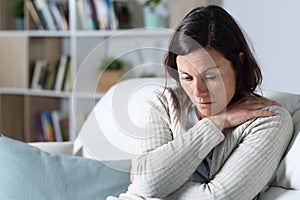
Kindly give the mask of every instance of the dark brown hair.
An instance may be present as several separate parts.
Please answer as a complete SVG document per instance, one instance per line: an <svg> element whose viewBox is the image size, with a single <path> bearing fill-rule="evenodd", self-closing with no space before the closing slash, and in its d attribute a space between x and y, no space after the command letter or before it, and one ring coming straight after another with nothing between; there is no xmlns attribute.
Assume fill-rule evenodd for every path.
<svg viewBox="0 0 300 200"><path fill-rule="evenodd" d="M239 99L243 96L251 94L255 95L254 91L261 82L262 80L262 75L259 67L239 26L230 14L220 7L211 5L206 7L199 7L194 9L187 14L177 28L176 28L169 45L169 50L165 59L165 64L166 70L170 76L174 78L179 83L179 79L177 70L176 57L179 55L185 55L199 48L213 49L218 51L228 60L232 63L236 76L236 86L235 99ZM242 51L243 55L242 60L239 55Z"/></svg>

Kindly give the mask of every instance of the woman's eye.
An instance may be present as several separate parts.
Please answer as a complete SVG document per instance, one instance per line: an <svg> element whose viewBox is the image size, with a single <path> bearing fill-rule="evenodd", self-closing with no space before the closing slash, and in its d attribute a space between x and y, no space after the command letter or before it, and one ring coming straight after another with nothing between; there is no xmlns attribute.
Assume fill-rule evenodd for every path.
<svg viewBox="0 0 300 200"><path fill-rule="evenodd" d="M181 78L181 80L187 81L191 81L192 79L192 77L187 75L182 75Z"/></svg>
<svg viewBox="0 0 300 200"><path fill-rule="evenodd" d="M217 79L217 75L206 75L202 78L204 78L204 80L216 80Z"/></svg>

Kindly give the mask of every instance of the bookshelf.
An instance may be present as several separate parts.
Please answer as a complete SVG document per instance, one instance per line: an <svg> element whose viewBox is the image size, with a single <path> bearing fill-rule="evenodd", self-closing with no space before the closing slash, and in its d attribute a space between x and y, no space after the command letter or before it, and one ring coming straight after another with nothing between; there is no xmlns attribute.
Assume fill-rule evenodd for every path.
<svg viewBox="0 0 300 200"><path fill-rule="evenodd" d="M166 48L171 31L163 30L149 30L142 28L141 16L133 16L134 27L139 29L107 30L98 29L92 30L83 28L80 21L77 5L78 0L45 0L45 2L56 2L67 7L67 13L68 28L59 28L54 30L53 28L46 28L36 23L27 6L31 0L25 0L24 26L24 30L16 30L13 17L10 16L9 11L14 1L8 0L0 0L0 111L0 132L10 137L28 142L37 141L37 129L35 119L36 113L47 111L58 111L63 116L69 119L69 127L68 131L70 140L74 139L82 124L86 115L90 112L97 101L101 98L102 94L97 91L98 80L97 71L100 59L108 55L122 57L128 65L128 70L132 67L141 65L144 63L161 63L163 55L154 55L156 52L152 48ZM31 88L34 71L37 60L44 60L50 63L56 62L63 55L70 55L70 73L72 88L71 90L57 90L35 89ZM144 48L150 49L142 53L143 60L140 59L140 52L135 49ZM137 7L142 5L140 1L131 0L130 2L136 2ZM138 75L133 71L129 78ZM100 44L101 48L94 49ZM156 56L156 60L152 59Z"/></svg>

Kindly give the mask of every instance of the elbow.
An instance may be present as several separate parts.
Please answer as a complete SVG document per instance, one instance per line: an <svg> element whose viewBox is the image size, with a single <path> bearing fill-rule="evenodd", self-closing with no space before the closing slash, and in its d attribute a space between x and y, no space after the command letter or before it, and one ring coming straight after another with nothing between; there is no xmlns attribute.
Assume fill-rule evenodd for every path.
<svg viewBox="0 0 300 200"><path fill-rule="evenodd" d="M163 190L163 186L156 181L151 181L151 179L147 179L144 177L135 177L132 187L133 187L135 192L144 197L157 198L163 198L167 196L168 195L166 191Z"/></svg>

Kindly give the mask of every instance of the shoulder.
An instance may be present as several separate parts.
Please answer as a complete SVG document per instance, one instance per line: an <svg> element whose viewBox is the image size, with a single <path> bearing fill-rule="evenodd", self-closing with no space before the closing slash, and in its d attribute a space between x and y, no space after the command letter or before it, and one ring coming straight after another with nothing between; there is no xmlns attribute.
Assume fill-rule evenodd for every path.
<svg viewBox="0 0 300 200"><path fill-rule="evenodd" d="M188 109L191 105L192 104L189 98L186 94L181 87L173 87L161 88L155 91L152 96L151 96L146 109L146 114L149 118L153 118L153 115L159 115L161 119L162 118L166 120L173 121L177 121L182 118L184 118L186 114Z"/></svg>
<svg viewBox="0 0 300 200"><path fill-rule="evenodd" d="M277 121L281 123L287 123L288 125L292 125L292 119L291 115L287 109L283 107L277 106L269 106L262 109L267 110L274 111L276 114L273 116L271 121Z"/></svg>
<svg viewBox="0 0 300 200"><path fill-rule="evenodd" d="M265 136L270 135L281 138L284 137L287 139L291 137L293 130L293 123L292 118L289 112L285 108L277 106L270 106L263 108L263 110L267 110L274 111L276 114L274 116L268 117L260 117L253 120L252 121L248 127L249 129L250 127L252 133L263 132Z"/></svg>
<svg viewBox="0 0 300 200"><path fill-rule="evenodd" d="M165 106L170 107L182 107L185 105L189 105L191 102L189 98L181 87L177 86L172 86L174 87L170 87L162 88L160 89L155 91L154 98L152 98L152 101L159 102L163 103Z"/></svg>

